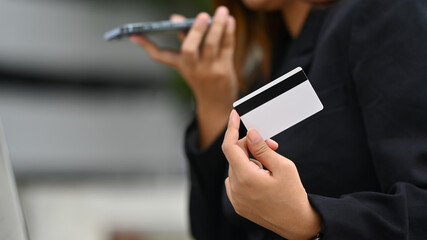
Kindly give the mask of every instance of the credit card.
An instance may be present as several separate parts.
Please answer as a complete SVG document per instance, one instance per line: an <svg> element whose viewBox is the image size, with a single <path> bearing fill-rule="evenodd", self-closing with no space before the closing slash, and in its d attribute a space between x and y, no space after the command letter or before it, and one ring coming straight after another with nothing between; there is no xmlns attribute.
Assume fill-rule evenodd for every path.
<svg viewBox="0 0 427 240"><path fill-rule="evenodd" d="M238 100L232 104L240 116L243 123L247 129L253 128L257 130L265 140L270 138L289 128L305 119L322 110L323 106L321 102L303 70L300 66Z"/></svg>

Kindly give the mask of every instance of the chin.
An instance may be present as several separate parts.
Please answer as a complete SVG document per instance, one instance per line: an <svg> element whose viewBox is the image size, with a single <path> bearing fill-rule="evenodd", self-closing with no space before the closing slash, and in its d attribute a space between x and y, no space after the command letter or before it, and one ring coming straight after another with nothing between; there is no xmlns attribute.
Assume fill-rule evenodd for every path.
<svg viewBox="0 0 427 240"><path fill-rule="evenodd" d="M254 11L272 11L279 10L283 7L284 3L288 0L242 0L243 4L248 8Z"/></svg>
<svg viewBox="0 0 427 240"><path fill-rule="evenodd" d="M262 1L252 0L243 0L244 5L248 8L255 11L258 10L263 10L263 4L259 2L263 2Z"/></svg>

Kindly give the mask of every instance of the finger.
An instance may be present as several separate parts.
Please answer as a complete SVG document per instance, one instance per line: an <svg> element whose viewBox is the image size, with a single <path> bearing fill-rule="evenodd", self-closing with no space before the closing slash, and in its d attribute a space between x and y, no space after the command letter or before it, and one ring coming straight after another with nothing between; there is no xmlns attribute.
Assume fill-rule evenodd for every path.
<svg viewBox="0 0 427 240"><path fill-rule="evenodd" d="M226 130L223 142L223 147L224 145L229 146L238 144L239 136L240 118L237 112L233 109L230 114L230 115L228 123L227 130Z"/></svg>
<svg viewBox="0 0 427 240"><path fill-rule="evenodd" d="M227 20L227 23L224 35L222 46L219 54L221 59L222 58L229 59L233 59L234 55L235 43L235 31L236 25L235 20L233 17L229 16Z"/></svg>
<svg viewBox="0 0 427 240"><path fill-rule="evenodd" d="M183 15L177 14L172 14L170 17L170 21L173 22L182 22L186 20L186 19Z"/></svg>
<svg viewBox="0 0 427 240"><path fill-rule="evenodd" d="M175 67L177 67L179 57L178 53L168 50L158 48L157 46L146 38L142 36L138 35L132 35L129 40L139 45L144 48L151 58L156 61Z"/></svg>
<svg viewBox="0 0 427 240"><path fill-rule="evenodd" d="M252 158L248 159L253 162L255 164L261 169L263 169L263 165L257 160Z"/></svg>
<svg viewBox="0 0 427 240"><path fill-rule="evenodd" d="M265 139L266 144L274 151L275 151L277 150L279 146L277 142L271 139L267 139L266 141Z"/></svg>
<svg viewBox="0 0 427 240"><path fill-rule="evenodd" d="M248 158L249 158L249 152L247 147L246 138L245 136L244 138L243 138L239 140L238 141L238 145L245 153Z"/></svg>
<svg viewBox="0 0 427 240"><path fill-rule="evenodd" d="M217 8L214 16L212 24L208 33L205 40L203 48L203 58L209 60L213 60L218 56L221 40L223 37L225 28L226 28L228 16L229 16L229 11L225 6L221 6Z"/></svg>
<svg viewBox="0 0 427 240"><path fill-rule="evenodd" d="M170 21L173 22L182 22L186 20L186 19L183 15L177 14L172 14L170 17ZM186 31L182 30L184 31L179 31L177 35L178 35L178 39L182 42L185 38L186 34Z"/></svg>
<svg viewBox="0 0 427 240"><path fill-rule="evenodd" d="M251 152L254 157L264 165L271 171L274 173L274 171L280 168L281 162L282 161L284 160L282 156L273 151L262 138L260 134L254 129L249 129L248 133L247 134L247 143L249 151Z"/></svg>
<svg viewBox="0 0 427 240"><path fill-rule="evenodd" d="M233 109L230 116L227 129L223 140L222 149L230 165L237 171L245 171L248 167L248 157L244 150L238 145L239 138L239 134L240 118L236 111Z"/></svg>
<svg viewBox="0 0 427 240"><path fill-rule="evenodd" d="M189 31L186 38L185 38L181 47L182 56L184 61L188 64L195 64L199 57L199 48L202 41L204 35L208 27L208 23L210 19L209 15L206 13L199 13L192 27Z"/></svg>

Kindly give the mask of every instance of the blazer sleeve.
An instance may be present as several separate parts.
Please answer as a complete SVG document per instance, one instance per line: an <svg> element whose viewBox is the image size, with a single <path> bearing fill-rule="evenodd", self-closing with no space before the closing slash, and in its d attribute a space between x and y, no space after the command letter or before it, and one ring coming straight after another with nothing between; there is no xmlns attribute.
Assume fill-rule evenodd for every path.
<svg viewBox="0 0 427 240"><path fill-rule="evenodd" d="M245 233L241 231L242 226L247 226L252 227L254 226L248 223L249 221L237 215L231 205L226 195L225 190L224 182L228 174L228 163L222 151L222 144L225 132L225 129L210 146L202 150L199 149L199 135L197 121L194 119L187 129L185 136L185 150L188 161L190 180L190 222L191 232L194 238L200 240L214 240L221 239L225 240L232 239L245 239ZM244 136L247 130L241 122L239 133L240 136ZM230 220L234 223L230 225Z"/></svg>
<svg viewBox="0 0 427 240"><path fill-rule="evenodd" d="M378 179L381 187L381 192L359 192L342 196L338 198L330 198L309 193L309 199L321 216L324 224L324 239L427 239L427 233L427 33L427 0L390 1L386 0L368 0L361 3L358 14L353 23L349 55L353 81L356 90L367 138Z"/></svg>
<svg viewBox="0 0 427 240"><path fill-rule="evenodd" d="M189 164L190 186L190 223L192 235L197 239L217 239L221 228L221 224L223 216L221 202L221 193L224 183L227 166L227 162L221 150L221 146L224 133L221 134L207 149L199 150L199 140L197 122L195 119L187 129L185 136L185 150Z"/></svg>

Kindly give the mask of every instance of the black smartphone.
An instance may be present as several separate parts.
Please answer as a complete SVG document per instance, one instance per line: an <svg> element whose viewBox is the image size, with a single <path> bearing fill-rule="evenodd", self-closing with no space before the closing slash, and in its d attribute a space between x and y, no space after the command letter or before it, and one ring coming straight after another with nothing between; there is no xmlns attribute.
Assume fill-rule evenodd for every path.
<svg viewBox="0 0 427 240"><path fill-rule="evenodd" d="M131 23L120 26L108 31L104 35L104 39L107 41L125 38L129 37L134 34L143 34L159 32L183 30L188 30L193 24L196 18L190 18L180 22L172 22L167 20L163 21L147 22L135 23ZM210 19L209 24L213 21Z"/></svg>

